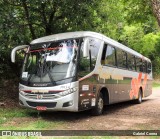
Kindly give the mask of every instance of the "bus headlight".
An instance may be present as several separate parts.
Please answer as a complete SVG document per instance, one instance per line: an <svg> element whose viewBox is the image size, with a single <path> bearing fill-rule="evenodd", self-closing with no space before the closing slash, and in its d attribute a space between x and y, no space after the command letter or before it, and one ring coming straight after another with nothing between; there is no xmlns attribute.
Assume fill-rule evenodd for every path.
<svg viewBox="0 0 160 139"><path fill-rule="evenodd" d="M70 89L71 93L78 91L77 90L77 88L72 88Z"/></svg>
<svg viewBox="0 0 160 139"><path fill-rule="evenodd" d="M63 96L76 92L78 90L76 88L72 88L70 89L69 89L65 91L59 93L59 95Z"/></svg>

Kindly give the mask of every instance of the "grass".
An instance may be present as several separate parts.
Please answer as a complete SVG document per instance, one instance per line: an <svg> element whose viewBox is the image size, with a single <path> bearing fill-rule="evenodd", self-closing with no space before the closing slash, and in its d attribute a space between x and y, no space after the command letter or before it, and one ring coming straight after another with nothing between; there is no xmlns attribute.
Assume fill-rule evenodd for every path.
<svg viewBox="0 0 160 139"><path fill-rule="evenodd" d="M60 121L55 121L38 116L38 112L30 109L24 109L20 108L10 109L11 108L4 109L0 108L0 130L37 130L50 129L54 129L59 126L63 125L64 122Z"/></svg>
<svg viewBox="0 0 160 139"><path fill-rule="evenodd" d="M2 127L0 127L0 130L47 130L51 128L52 129L54 129L60 125L64 123L60 122L55 121L55 122L46 121L43 119L35 119L35 121L30 120L32 121L26 120L28 121L15 122L15 121L10 119L9 121L2 125ZM21 120L21 118L18 119Z"/></svg>
<svg viewBox="0 0 160 139"><path fill-rule="evenodd" d="M20 137L16 136L15 137L13 136L7 136L9 137L4 137L1 139L40 139L37 137L31 137L19 136Z"/></svg>
<svg viewBox="0 0 160 139"><path fill-rule="evenodd" d="M71 136L73 137L57 137L55 138L54 136L54 139L120 139L118 137L112 136L114 137L110 136L78 136L80 137L76 136L75 137Z"/></svg>
<svg viewBox="0 0 160 139"><path fill-rule="evenodd" d="M4 123L11 119L15 117L25 117L28 110L26 109L19 109L17 108L13 109L9 108L5 109L6 108L0 108L0 126Z"/></svg>
<svg viewBox="0 0 160 139"><path fill-rule="evenodd" d="M153 82L153 86L152 84L153 88L157 88L160 87L160 82Z"/></svg>

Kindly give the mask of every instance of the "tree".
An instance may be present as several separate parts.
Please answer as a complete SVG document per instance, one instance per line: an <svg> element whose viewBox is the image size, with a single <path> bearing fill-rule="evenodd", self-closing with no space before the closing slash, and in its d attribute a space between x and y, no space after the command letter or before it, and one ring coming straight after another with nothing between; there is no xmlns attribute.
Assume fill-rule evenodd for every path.
<svg viewBox="0 0 160 139"><path fill-rule="evenodd" d="M36 0L0 0L0 41L2 42L0 45L0 53L1 51L0 58L1 62L0 71L1 69L0 75L4 75L5 72L8 73L8 69L11 69L10 54L11 49L17 45L24 44L29 44L31 40L44 36L57 33L70 31L83 30L95 30L95 22L96 18L95 13L100 1L89 0L91 1L81 0L40 0L42 1ZM18 70L13 70L16 71Z"/></svg>
<svg viewBox="0 0 160 139"><path fill-rule="evenodd" d="M159 28L157 24L156 19L153 13L151 0L132 0L128 1L126 0L122 0L125 8L124 7L125 13L125 20L126 20L128 24L135 24L140 23L142 26L144 30L144 32L145 34L154 32L159 30Z"/></svg>
<svg viewBox="0 0 160 139"><path fill-rule="evenodd" d="M141 27L142 26L138 24L136 25L125 26L119 39L120 39L121 42L127 46L139 52L141 52L141 50L143 46L142 44L142 40L139 38L143 38L144 36L143 28Z"/></svg>
<svg viewBox="0 0 160 139"><path fill-rule="evenodd" d="M101 1L100 5L95 13L96 18L97 17L95 21L93 21L97 23L96 24L95 31L99 32L108 36L116 40L120 40L119 39L122 29L126 23L126 21L124 19L124 14L122 14L124 11L124 6L122 2L122 0L117 1L113 0L102 0L102 3Z"/></svg>
<svg viewBox="0 0 160 139"><path fill-rule="evenodd" d="M156 17L159 27L160 25L160 0L151 0L153 12L155 17Z"/></svg>
<svg viewBox="0 0 160 139"><path fill-rule="evenodd" d="M93 0L88 1L86 0L33 0L0 0L0 42L1 40L0 49L0 59L1 63L0 70L0 75L4 74L4 72L9 73L8 69L14 68L13 67L10 62L10 53L11 49L17 45L25 44L29 44L31 40L44 36L57 33L64 32L73 31L88 30L102 33L116 40L121 42L143 54L152 58L151 54L148 50L149 45L145 45L150 41L153 36L159 32L159 28L156 19L158 20L159 18L155 18L155 15L159 16L159 5L158 0L140 0L121 0L117 1L113 0L101 0L97 1ZM155 47L153 42L152 49L153 54Z"/></svg>

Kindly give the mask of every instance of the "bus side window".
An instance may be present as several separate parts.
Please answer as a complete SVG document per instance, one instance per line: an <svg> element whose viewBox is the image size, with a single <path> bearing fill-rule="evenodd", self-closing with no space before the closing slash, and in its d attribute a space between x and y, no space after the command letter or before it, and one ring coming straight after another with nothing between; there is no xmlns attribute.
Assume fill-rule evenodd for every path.
<svg viewBox="0 0 160 139"><path fill-rule="evenodd" d="M152 67L150 62L147 62L147 72L148 74L152 72L151 71Z"/></svg>
<svg viewBox="0 0 160 139"><path fill-rule="evenodd" d="M145 61L143 61L143 72L146 73L147 73L147 62Z"/></svg>
<svg viewBox="0 0 160 139"><path fill-rule="evenodd" d="M135 72L137 70L136 67L136 57L134 55L133 58L134 62L133 60L134 64L133 65L134 67Z"/></svg>
<svg viewBox="0 0 160 139"><path fill-rule="evenodd" d="M131 55L132 54L127 53L127 65L129 70L135 70L135 56Z"/></svg>
<svg viewBox="0 0 160 139"><path fill-rule="evenodd" d="M127 56L126 52L123 51L119 49L117 49L117 57L118 67L126 69L127 67Z"/></svg>
<svg viewBox="0 0 160 139"><path fill-rule="evenodd" d="M102 57L101 61L102 65L104 65L115 66L116 64L116 56L115 52L116 52L114 47L113 47L109 45L105 44L104 47L102 55Z"/></svg>
<svg viewBox="0 0 160 139"><path fill-rule="evenodd" d="M138 58L136 58L136 66L137 72L143 72L143 68L142 59Z"/></svg>

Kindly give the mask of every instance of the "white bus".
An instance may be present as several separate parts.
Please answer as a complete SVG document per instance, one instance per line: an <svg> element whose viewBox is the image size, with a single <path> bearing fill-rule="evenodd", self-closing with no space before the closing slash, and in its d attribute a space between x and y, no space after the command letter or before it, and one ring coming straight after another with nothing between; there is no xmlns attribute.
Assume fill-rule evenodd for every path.
<svg viewBox="0 0 160 139"><path fill-rule="evenodd" d="M105 105L131 100L133 100L138 103L142 103L142 98L149 96L152 92L152 68L151 61L147 58L135 51L103 35L98 33L86 31L79 32L73 32L57 34L44 37L34 40L28 45L17 46L12 50L11 57L12 62L15 62L16 50L25 49L25 55L19 87L19 104L22 106L36 109L40 111L44 110L55 111L71 111L76 112L90 109L94 115L98 115L102 114L104 106Z"/></svg>

